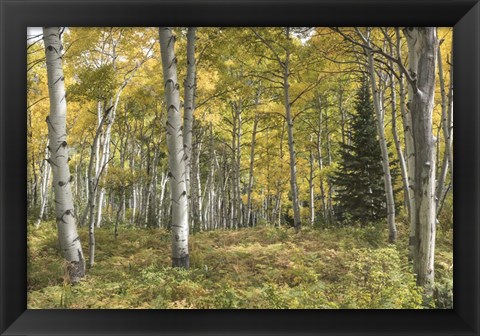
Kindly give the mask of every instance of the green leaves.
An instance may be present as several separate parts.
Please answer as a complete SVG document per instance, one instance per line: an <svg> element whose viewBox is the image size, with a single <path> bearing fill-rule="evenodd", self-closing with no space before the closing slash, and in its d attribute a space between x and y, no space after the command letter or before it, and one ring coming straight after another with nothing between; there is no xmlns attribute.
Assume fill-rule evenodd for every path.
<svg viewBox="0 0 480 336"><path fill-rule="evenodd" d="M407 262L405 257L401 257L398 251L394 248L388 247L389 248L371 249L355 249L351 250L347 257L346 264L348 270L343 281L338 286L339 291L343 294L341 298L341 305L345 308L366 308L370 309L381 308L422 308L422 300L421 289L416 286L414 274L410 272L401 269L401 265Z"/></svg>
<svg viewBox="0 0 480 336"><path fill-rule="evenodd" d="M117 84L114 69L112 64L106 64L99 67L94 67L92 66L83 68L78 71L76 78L76 83L68 87L67 91L69 95L69 100L74 101L92 100L101 101L108 99L113 98Z"/></svg>

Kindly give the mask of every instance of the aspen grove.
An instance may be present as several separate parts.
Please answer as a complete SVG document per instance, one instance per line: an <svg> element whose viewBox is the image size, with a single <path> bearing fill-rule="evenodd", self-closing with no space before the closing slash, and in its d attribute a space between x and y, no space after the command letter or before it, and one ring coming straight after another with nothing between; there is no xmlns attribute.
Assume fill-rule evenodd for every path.
<svg viewBox="0 0 480 336"><path fill-rule="evenodd" d="M141 28L111 27L48 27L27 29L28 210L28 308L453 308L453 81L452 28L427 27L163 27Z"/></svg>

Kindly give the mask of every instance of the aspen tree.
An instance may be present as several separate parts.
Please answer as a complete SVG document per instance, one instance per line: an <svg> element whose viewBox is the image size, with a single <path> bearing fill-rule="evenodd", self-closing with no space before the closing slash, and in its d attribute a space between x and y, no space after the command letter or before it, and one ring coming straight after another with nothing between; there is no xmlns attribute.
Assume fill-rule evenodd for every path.
<svg viewBox="0 0 480 336"><path fill-rule="evenodd" d="M436 27L410 27L403 30L407 39L409 50L409 54L414 60L410 66L411 75L410 88L411 95L409 105L411 113L414 145L415 151L415 183L414 187L415 203L414 214L416 223L415 228L414 251L414 271L416 272L418 285L427 287L427 292L431 291L434 281L434 258L436 227L435 174L436 161L435 144L436 140L432 133L432 115L434 103L435 85L435 74L438 43L436 33Z"/></svg>
<svg viewBox="0 0 480 336"><path fill-rule="evenodd" d="M188 239L189 230L188 223L188 211L186 182L185 159L183 141L182 125L180 111L180 106L179 85L177 79L177 61L174 51L174 46L175 38L170 27L159 27L159 35L164 84L165 97L168 115L166 126L168 152L169 172L169 179L171 196L172 228L172 265L175 267L189 268Z"/></svg>
<svg viewBox="0 0 480 336"><path fill-rule="evenodd" d="M67 262L67 269L70 281L77 284L85 275L85 262L79 236L78 237L71 186L73 179L70 172L68 163L69 159L66 128L67 105L62 60L62 46L60 38L60 27L43 27L43 33L48 81L48 89L50 101L50 113L46 120L48 125L49 145L49 162L52 168L53 183L55 198L55 209L59 243L63 255Z"/></svg>

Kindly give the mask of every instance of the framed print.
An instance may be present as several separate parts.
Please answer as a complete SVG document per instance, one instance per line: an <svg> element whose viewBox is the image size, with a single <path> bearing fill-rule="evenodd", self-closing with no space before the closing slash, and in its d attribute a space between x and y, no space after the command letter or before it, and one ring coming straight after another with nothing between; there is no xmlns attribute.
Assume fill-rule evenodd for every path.
<svg viewBox="0 0 480 336"><path fill-rule="evenodd" d="M1 335L205 334L237 335L332 334L351 335L392 334L479 335L479 184L480 4L474 0L366 1L233 1L23 1L1 0L1 42L0 301L0 331Z"/></svg>

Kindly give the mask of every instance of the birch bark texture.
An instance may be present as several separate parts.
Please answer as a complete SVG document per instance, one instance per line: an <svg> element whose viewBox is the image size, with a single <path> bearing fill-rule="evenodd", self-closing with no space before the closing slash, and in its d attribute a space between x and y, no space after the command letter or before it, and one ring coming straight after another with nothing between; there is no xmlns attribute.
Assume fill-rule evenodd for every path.
<svg viewBox="0 0 480 336"><path fill-rule="evenodd" d="M79 236L77 231L73 200L70 183L73 181L68 164L69 159L66 129L67 104L62 61L62 45L60 39L60 27L43 27L43 33L48 81L48 88L50 103L50 113L46 120L48 125L49 147L49 162L52 168L56 218L59 244L64 257L67 262L67 272L71 283L78 283L85 275L85 262Z"/></svg>
<svg viewBox="0 0 480 336"><path fill-rule="evenodd" d="M45 211L47 206L50 183L50 176L51 168L49 162L49 146L47 146L45 153L45 158L42 164L41 183L40 194L41 192L41 202L39 214L37 219L35 223L35 227L39 227L41 222L43 219Z"/></svg>
<svg viewBox="0 0 480 336"><path fill-rule="evenodd" d="M445 151L440 173L438 178L436 190L437 216L438 217L442 202L449 188L446 184L448 169L453 167L452 152L451 154L452 142L451 132L453 128L452 122L453 102L451 99L453 92L452 82L451 81L447 93L443 70L443 64L440 44L439 44L437 57L438 71L438 76L440 85L441 99L442 121L441 123L445 147ZM452 171L450 176L453 176ZM452 66L450 64L450 71Z"/></svg>
<svg viewBox="0 0 480 336"><path fill-rule="evenodd" d="M414 64L410 64L411 75L413 79L410 89L411 94L410 105L415 153L415 183L414 187L415 203L414 215L416 223L414 245L414 270L417 275L417 284L426 288L427 292L431 292L434 281L434 258L436 226L435 175L436 160L435 145L436 140L432 132L432 116L434 104L436 62L438 43L435 27L411 27L403 29L408 42L409 54L413 56Z"/></svg>
<svg viewBox="0 0 480 336"><path fill-rule="evenodd" d="M185 158L184 151L182 125L180 111L180 104L179 85L177 79L177 61L174 51L174 46L175 38L170 27L159 27L159 36L164 82L164 90L168 116L166 125L169 171L169 179L171 196L172 230L172 267L189 268L188 239L189 232L188 219L188 209L186 183Z"/></svg>
<svg viewBox="0 0 480 336"><path fill-rule="evenodd" d="M410 205L411 209L409 231L409 256L412 260L414 257L414 249L417 221L415 213L416 204L415 193L415 152L412 115L412 102L414 94L414 89L411 83L407 86L408 94L408 100L406 104L407 108L404 114L405 141L406 149L408 176L409 186L411 190L410 195ZM403 30L408 46L408 71L411 76L416 76L418 65L418 56L415 50L415 43L417 39L417 30L407 28ZM399 42L397 42L397 54L401 55L399 51L400 49ZM401 85L403 84L401 80Z"/></svg>
<svg viewBox="0 0 480 336"><path fill-rule="evenodd" d="M196 62L195 57L195 51L196 29L195 27L189 27L187 31L187 74L184 85L184 114L183 145L185 153L185 178L188 197L190 197L191 160L192 146L192 129L194 105L195 83Z"/></svg>

